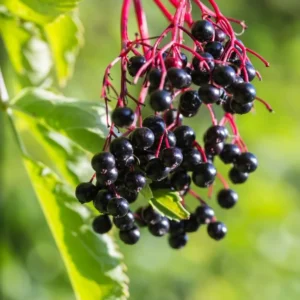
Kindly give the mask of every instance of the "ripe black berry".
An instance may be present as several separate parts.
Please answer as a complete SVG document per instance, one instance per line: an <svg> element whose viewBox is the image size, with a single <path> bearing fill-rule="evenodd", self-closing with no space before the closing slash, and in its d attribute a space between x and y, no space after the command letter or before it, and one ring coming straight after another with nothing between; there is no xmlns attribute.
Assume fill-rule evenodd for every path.
<svg viewBox="0 0 300 300"><path fill-rule="evenodd" d="M166 217L162 217L161 220L153 224L154 223L150 223L148 226L148 228L151 234L155 236L159 237L163 236L168 233L170 225L169 226L169 221Z"/></svg>
<svg viewBox="0 0 300 300"><path fill-rule="evenodd" d="M138 192L133 190L129 190L125 187L127 186L123 186L122 188L118 189L119 194L129 202L127 203L133 203L137 200L138 196Z"/></svg>
<svg viewBox="0 0 300 300"><path fill-rule="evenodd" d="M161 112L169 108L172 103L172 96L170 92L163 90L157 90L153 92L152 92L150 96L150 104L151 108L155 111Z"/></svg>
<svg viewBox="0 0 300 300"><path fill-rule="evenodd" d="M220 100L221 92L220 94L220 89L217 88L212 85L208 84L205 84L200 87L198 91L200 98L205 104L210 104L215 103Z"/></svg>
<svg viewBox="0 0 300 300"><path fill-rule="evenodd" d="M200 187L205 188L211 185L214 181L217 173L216 169L213 164L206 162L208 163L203 163L198 165L195 167L192 176L194 184Z"/></svg>
<svg viewBox="0 0 300 300"><path fill-rule="evenodd" d="M131 142L134 148L145 150L149 148L154 144L155 138L154 133L149 128L145 127L140 127L142 128L136 128L132 133L130 136Z"/></svg>
<svg viewBox="0 0 300 300"><path fill-rule="evenodd" d="M101 216L97 216L93 221L92 226L94 231L99 234L104 234L108 232L112 229L112 223L108 215L99 215Z"/></svg>
<svg viewBox="0 0 300 300"><path fill-rule="evenodd" d="M158 222L162 219L162 215L157 211L150 205L147 206L147 207L142 210L142 217L144 221L148 224L154 224Z"/></svg>
<svg viewBox="0 0 300 300"><path fill-rule="evenodd" d="M114 197L113 193L107 190L100 190L97 194L93 202L95 208L102 213L107 213L107 206L110 200Z"/></svg>
<svg viewBox="0 0 300 300"><path fill-rule="evenodd" d="M181 163L183 159L182 151L178 148L177 147L173 147L171 148L167 148L162 151L160 157L162 161L165 166L173 169L178 167Z"/></svg>
<svg viewBox="0 0 300 300"><path fill-rule="evenodd" d="M135 162L135 160L134 156L129 156L131 157L124 157L126 158L122 157L118 158L117 156L116 161L116 166L118 170L122 170L126 168L129 168L133 166Z"/></svg>
<svg viewBox="0 0 300 300"><path fill-rule="evenodd" d="M245 65L245 67L248 77L248 81L250 82L254 79L256 75L256 71L254 67L251 63L250 61L247 61ZM241 68L242 64L241 60L237 60L233 63L238 67ZM245 81L245 75L244 70L242 70L240 75Z"/></svg>
<svg viewBox="0 0 300 300"><path fill-rule="evenodd" d="M187 117L191 117L197 114L198 111L202 103L198 94L196 91L195 91L192 90L184 92L180 97L179 104L179 110L183 116Z"/></svg>
<svg viewBox="0 0 300 300"><path fill-rule="evenodd" d="M238 146L234 144L225 144L223 148L223 149L219 155L220 158L225 164L234 163L237 158L241 153L241 152Z"/></svg>
<svg viewBox="0 0 300 300"><path fill-rule="evenodd" d="M106 173L96 173L97 182L102 185L107 186L113 184L118 178L118 172L117 168L113 168L108 170L107 169Z"/></svg>
<svg viewBox="0 0 300 300"><path fill-rule="evenodd" d="M207 229L208 235L212 238L218 241L224 238L227 232L227 229L225 225L221 222L213 222L209 224L208 223Z"/></svg>
<svg viewBox="0 0 300 300"><path fill-rule="evenodd" d="M237 102L233 99L230 104L230 106L233 112L240 115L249 113L252 110L253 106L253 102L250 102L245 104L241 104Z"/></svg>
<svg viewBox="0 0 300 300"><path fill-rule="evenodd" d="M218 125L213 125L215 126L211 126L206 132L204 136L204 141L207 143L220 143L224 141L228 136L228 131L226 127Z"/></svg>
<svg viewBox="0 0 300 300"><path fill-rule="evenodd" d="M234 191L230 189L223 189L221 190L220 190L217 196L217 200L219 204L222 208L229 209L233 207L236 203L238 200L238 194Z"/></svg>
<svg viewBox="0 0 300 300"><path fill-rule="evenodd" d="M208 42L205 46L205 51L211 54L215 59L219 59L222 55L224 51L224 47L223 47L222 43L215 41L211 41L213 42Z"/></svg>
<svg viewBox="0 0 300 300"><path fill-rule="evenodd" d="M185 70L177 68L169 68L167 72L167 77L171 83L174 88L180 89L185 88L191 85L191 78L190 76Z"/></svg>
<svg viewBox="0 0 300 300"><path fill-rule="evenodd" d="M229 177L232 183L237 184L241 184L245 182L248 178L248 173L245 173L240 171L236 168L234 166L229 172Z"/></svg>
<svg viewBox="0 0 300 300"><path fill-rule="evenodd" d="M206 72L206 71L204 72L200 70L193 70L191 75L192 79L192 81L195 85L200 86L204 84L208 84L210 80L210 73Z"/></svg>
<svg viewBox="0 0 300 300"><path fill-rule="evenodd" d="M223 30L219 29L220 28L215 28L215 41L221 42L221 43L225 41L226 37L226 35Z"/></svg>
<svg viewBox="0 0 300 300"><path fill-rule="evenodd" d="M125 183L128 188L138 192L142 190L145 187L146 183L146 179L145 174L139 171L133 171L135 172L130 172L126 174L125 179Z"/></svg>
<svg viewBox="0 0 300 300"><path fill-rule="evenodd" d="M254 101L254 100L256 96L256 92L255 88L251 83L243 82L244 83L235 84L233 90L233 98L235 102L242 104L245 104Z"/></svg>
<svg viewBox="0 0 300 300"><path fill-rule="evenodd" d="M102 152L93 156L91 163L93 169L97 172L102 173L102 172L105 173L107 169L108 170L115 167L115 158L111 153L107 152Z"/></svg>
<svg viewBox="0 0 300 300"><path fill-rule="evenodd" d="M98 190L92 183L88 182L84 183L80 183L76 188L75 195L79 202L83 204L91 201L95 198Z"/></svg>
<svg viewBox="0 0 300 300"><path fill-rule="evenodd" d="M128 67L128 71L131 76L136 76L138 72L141 68L146 62L146 61L145 57L141 56L134 56L129 59Z"/></svg>
<svg viewBox="0 0 300 300"><path fill-rule="evenodd" d="M162 75L162 74L161 70L156 68L152 68L149 72L148 77L150 83L152 87L158 88L159 87Z"/></svg>
<svg viewBox="0 0 300 300"><path fill-rule="evenodd" d="M197 217L198 222L201 224L206 224L210 222L214 217L214 212L212 208L206 205L204 206L200 206L196 209L195 213Z"/></svg>
<svg viewBox="0 0 300 300"><path fill-rule="evenodd" d="M191 29L191 32L194 38L199 41L202 42L210 41L213 38L215 31L213 24L206 20L201 20L194 22Z"/></svg>
<svg viewBox="0 0 300 300"><path fill-rule="evenodd" d="M184 247L187 243L188 242L188 238L187 234L183 234L185 233L178 235L170 235L168 241L171 248L176 249L180 249Z"/></svg>
<svg viewBox="0 0 300 300"><path fill-rule="evenodd" d="M140 232L138 228L137 227L133 227L132 229L124 231L121 230L119 233L119 236L122 241L126 244L131 245L135 244L139 241L140 237Z"/></svg>
<svg viewBox="0 0 300 300"><path fill-rule="evenodd" d="M133 213L129 211L125 216L121 217L113 217L113 222L118 229L123 230L123 231L132 229L134 226L135 219Z"/></svg>
<svg viewBox="0 0 300 300"><path fill-rule="evenodd" d="M257 169L258 163L257 159L255 155L249 152L244 152L246 153L243 153L239 156L237 158L235 162L235 167L240 171L245 173L249 173L253 172Z"/></svg>
<svg viewBox="0 0 300 300"><path fill-rule="evenodd" d="M189 219L188 220L184 220L185 231L189 233L195 232L198 231L198 230L200 226L200 222L199 222L196 214L191 214Z"/></svg>
<svg viewBox="0 0 300 300"><path fill-rule="evenodd" d="M217 67L213 70L212 77L215 83L221 86L226 87L234 83L236 79L236 75L235 71L232 67L224 65L224 66L221 65Z"/></svg>
<svg viewBox="0 0 300 300"><path fill-rule="evenodd" d="M145 127L149 128L153 132L156 137L161 136L165 131L165 127L166 129L165 123L162 117L153 115L154 116L150 116L144 119L142 124L144 128Z"/></svg>
<svg viewBox="0 0 300 300"><path fill-rule="evenodd" d="M161 146L160 150L161 149L162 150L166 148L166 138L167 138L169 145L169 147L175 147L176 145L176 138L175 134L171 131L167 131L169 132L164 136ZM159 146L161 137L157 138L156 139L153 146L149 149L155 151L157 148Z"/></svg>
<svg viewBox="0 0 300 300"><path fill-rule="evenodd" d="M194 68L194 70L199 71L200 71L204 74L208 74L214 69L215 65L214 58L210 53L206 52L202 52L198 54L204 59L202 60L195 56L192 61L192 64ZM208 68L204 65L203 61L205 61Z"/></svg>
<svg viewBox="0 0 300 300"><path fill-rule="evenodd" d="M108 213L116 217L122 217L126 215L128 213L129 209L129 205L126 199L121 197L119 198L115 197L110 200L107 206Z"/></svg>
<svg viewBox="0 0 300 300"><path fill-rule="evenodd" d="M110 151L113 155L119 159L123 159L128 158L133 155L133 148L130 142L127 138L123 137L118 137L120 138L116 138L111 142L110 147Z"/></svg>
<svg viewBox="0 0 300 300"><path fill-rule="evenodd" d="M191 178L186 171L182 170L178 170L180 171L177 171L173 174L172 175L170 181L171 179L171 185L176 189L174 190L180 191L185 190L189 188L191 183Z"/></svg>
<svg viewBox="0 0 300 300"><path fill-rule="evenodd" d="M179 221L169 220L170 227L169 229L169 233L174 236L177 235L184 234L185 232L185 227L184 222L183 220Z"/></svg>
<svg viewBox="0 0 300 300"><path fill-rule="evenodd" d="M195 167L201 163L202 162L202 158L200 153L197 149L191 148L183 151L183 161L181 165L181 167L188 171L193 171Z"/></svg>
<svg viewBox="0 0 300 300"><path fill-rule="evenodd" d="M114 124L118 127L127 127L131 126L134 120L135 116L134 112L130 108L126 107L117 107L119 108L115 108L112 114L112 120Z"/></svg>
<svg viewBox="0 0 300 300"><path fill-rule="evenodd" d="M147 176L152 180L155 181L160 181L167 177L170 171L170 169L164 166L164 165L160 159L156 158L151 160L150 160L145 169L146 171Z"/></svg>
<svg viewBox="0 0 300 300"><path fill-rule="evenodd" d="M204 148L207 156L215 156L219 154L220 154L223 149L224 145L225 144L221 142L219 143L211 142L209 143L205 143L205 144Z"/></svg>
<svg viewBox="0 0 300 300"><path fill-rule="evenodd" d="M164 120L167 126L171 125L172 124L177 120L178 110L176 109L168 109L164 114ZM179 113L178 123L181 124L183 119L183 118L182 114Z"/></svg>
<svg viewBox="0 0 300 300"><path fill-rule="evenodd" d="M194 130L190 127L185 125L181 125L174 130L174 132L176 139L176 143L177 147L182 148L191 148L196 137Z"/></svg>

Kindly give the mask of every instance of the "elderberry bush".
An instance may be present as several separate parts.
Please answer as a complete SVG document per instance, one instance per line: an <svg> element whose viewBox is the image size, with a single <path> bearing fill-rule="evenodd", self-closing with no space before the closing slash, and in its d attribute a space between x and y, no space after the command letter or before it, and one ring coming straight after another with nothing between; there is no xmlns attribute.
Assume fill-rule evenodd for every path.
<svg viewBox="0 0 300 300"><path fill-rule="evenodd" d="M115 61L106 70L103 83L102 96L107 104L112 99L110 92L117 96L117 103L111 114L110 129L102 151L93 156L91 166L95 173L90 181L77 185L76 196L81 204L92 202L95 208L101 214L94 219L92 226L95 232L101 234L107 233L115 226L119 232L120 239L125 243L130 245L138 243L144 226L155 238L167 235L170 247L178 250L187 244L189 235L203 227L207 230L208 236L217 241L223 239L227 232L226 225L216 218L213 208L194 189L208 190L207 198L214 196L216 204L225 209L231 209L238 203L238 195L229 185L226 180L218 171L217 161L230 166L228 173L228 177L232 185L245 183L258 166L257 157L248 150L238 131L235 121L236 116L250 113L254 106L254 102L261 102L271 111L270 106L258 96L252 80L261 78L246 54L250 52L267 64L261 56L246 47L241 40L237 39L229 21L214 7L215 15L203 5L201 9L207 18L188 22L186 28L182 17L186 11L186 2L179 3L170 25L157 39L144 38L124 41L126 45L119 56L122 65L120 94L113 85L109 75ZM189 209L184 199L188 193L200 203L187 219L172 219L152 203L138 203L139 208L133 211L132 205L139 201L139 195L146 187L152 191L159 191L176 193L182 200L180 204L182 209ZM211 123L201 137L196 135L197 128L190 127L186 121L190 118L202 119L198 117L199 111L206 109L211 117ZM129 92L129 83L136 83L142 78L140 93L137 98ZM184 41L182 34L193 41L194 47L190 48ZM223 111L223 118L217 121L215 110ZM217 178L223 186L214 194ZM167 39L169 32L171 41L165 45L161 44L162 40ZM146 106L153 112L149 115L144 113ZM144 53L138 53L139 46L144 47Z"/></svg>

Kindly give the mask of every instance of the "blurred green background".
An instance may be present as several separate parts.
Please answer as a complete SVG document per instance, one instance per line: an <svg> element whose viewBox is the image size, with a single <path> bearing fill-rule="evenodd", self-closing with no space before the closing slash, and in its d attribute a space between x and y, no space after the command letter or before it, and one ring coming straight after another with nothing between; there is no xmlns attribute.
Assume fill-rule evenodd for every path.
<svg viewBox="0 0 300 300"><path fill-rule="evenodd" d="M296 0L257 0L245 1L231 0L223 1L219 0L219 4L225 15L246 20L249 27L242 39L245 44L259 52L271 62L271 68L267 69L255 58L253 62L264 78L263 82L255 81L259 96L269 101L275 110L275 114L268 113L258 102L255 113L237 118L240 131L250 150L259 156L260 168L244 186L234 188L239 192L240 200L234 210L226 211L216 208L217 217L228 225L228 235L223 242L215 242L208 238L205 229L191 235L188 245L180 252L169 249L165 238L154 238L144 231L140 243L134 247L119 245L124 254L130 280L131 300L173 300L264 299L300 299L300 159L299 153L300 141L299 99L300 91L300 61L299 57L300 41L300 2ZM1 181L0 190L1 262L1 298L9 300L29 299L34 300L60 299L64 300L75 299L62 262L24 169L15 142L9 129L3 126L3 117L0 113L1 145L0 149ZM75 74L65 91L66 95L81 99L98 100L101 80L105 66L119 53L119 16L122 0L103 1L83 0L80 6L81 18L85 28L85 46L80 53ZM152 35L157 35L167 25L151 0L144 0ZM200 138L209 121L206 110L202 110L196 118L190 122L196 128ZM6 65L6 76L15 76L8 66L7 56L1 55L1 65ZM136 31L133 21L130 27L132 35ZM195 200L189 198L192 207Z"/></svg>

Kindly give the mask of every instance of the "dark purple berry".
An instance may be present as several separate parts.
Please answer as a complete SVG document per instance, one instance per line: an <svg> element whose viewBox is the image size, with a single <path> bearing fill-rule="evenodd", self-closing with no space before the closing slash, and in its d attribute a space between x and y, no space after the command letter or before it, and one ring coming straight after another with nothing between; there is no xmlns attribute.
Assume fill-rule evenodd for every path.
<svg viewBox="0 0 300 300"><path fill-rule="evenodd" d="M256 76L256 71L254 67L250 61L247 61L245 65L245 69L242 69L240 75L245 81L245 70L246 70L248 77L248 81L251 82ZM241 68L242 64L241 60L237 60L233 63L239 68Z"/></svg>
<svg viewBox="0 0 300 300"><path fill-rule="evenodd" d="M217 125L213 125L215 126L211 126L206 132L204 136L204 141L207 143L219 143L224 142L224 141L228 136L229 134L227 128L223 126Z"/></svg>
<svg viewBox="0 0 300 300"><path fill-rule="evenodd" d="M153 115L154 116L150 116L144 119L142 124L144 128L145 127L149 128L153 132L156 137L161 135L164 134L166 128L164 120L162 117Z"/></svg>
<svg viewBox="0 0 300 300"><path fill-rule="evenodd" d="M108 170L115 167L116 161L115 163L115 158L111 153L107 152L102 152L93 156L91 163L93 169L97 172L101 173L101 172L105 173Z"/></svg>
<svg viewBox="0 0 300 300"><path fill-rule="evenodd" d="M132 145L128 139L124 137L118 137L120 138L116 138L111 142L110 147L110 151L113 155L119 159L125 159L131 157L133 154L133 149Z"/></svg>
<svg viewBox="0 0 300 300"><path fill-rule="evenodd" d="M194 22L191 29L191 32L194 38L200 42L206 42L212 40L213 37L215 33L215 31L214 27L212 23L206 20L201 20Z"/></svg>
<svg viewBox="0 0 300 300"><path fill-rule="evenodd" d="M174 132L176 139L176 143L177 147L182 148L191 148L195 140L196 136L194 130L190 127L185 125L181 125L174 130Z"/></svg>
<svg viewBox="0 0 300 300"><path fill-rule="evenodd" d="M146 178L144 173L139 171L133 171L135 172L130 172L126 174L125 179L125 184L128 189L139 192L140 191L145 187L146 183Z"/></svg>
<svg viewBox="0 0 300 300"><path fill-rule="evenodd" d="M226 35L223 30L219 29L220 28L215 28L215 41L221 42L221 43L225 41L226 37Z"/></svg>
<svg viewBox="0 0 300 300"><path fill-rule="evenodd" d="M178 235L173 235L169 236L168 242L169 242L170 247L174 249L180 249L184 247L187 243L188 242L188 238L187 234L183 234L185 233Z"/></svg>
<svg viewBox="0 0 300 300"><path fill-rule="evenodd" d="M237 158L241 153L241 152L238 146L234 144L225 144L223 148L223 149L219 155L220 158L225 164L234 163Z"/></svg>
<svg viewBox="0 0 300 300"><path fill-rule="evenodd" d="M208 74L214 69L215 65L214 58L210 53L206 52L202 52L198 54L204 59L202 60L195 56L192 61L192 65L193 65L195 71L200 71L204 74ZM206 62L206 64L203 63ZM208 65L208 69L207 67Z"/></svg>
<svg viewBox="0 0 300 300"><path fill-rule="evenodd" d="M206 104L211 104L215 103L220 100L221 92L220 94L220 89L215 87L214 86L209 84L204 84L206 85L203 85L199 88L198 93L200 97L201 100Z"/></svg>
<svg viewBox="0 0 300 300"><path fill-rule="evenodd" d="M206 205L202 206L198 206L195 212L197 219L200 224L205 224L209 223L213 219L215 215L213 209L210 207Z"/></svg>
<svg viewBox="0 0 300 300"><path fill-rule="evenodd" d="M118 178L118 172L117 168L114 168L107 170L106 173L96 173L97 182L102 185L108 186L109 185L113 184Z"/></svg>
<svg viewBox="0 0 300 300"><path fill-rule="evenodd" d="M189 188L191 183L191 178L187 172L183 170L179 170L172 174L170 181L171 179L171 185L176 189L174 190L180 191L185 190Z"/></svg>
<svg viewBox="0 0 300 300"><path fill-rule="evenodd" d="M250 102L245 104L241 104L237 102L233 99L230 104L230 106L233 112L240 115L249 113L252 110L253 106L253 102Z"/></svg>
<svg viewBox="0 0 300 300"><path fill-rule="evenodd" d="M238 194L234 191L230 189L223 189L221 190L220 190L217 196L217 200L219 205L223 208L228 209L232 208L237 203L238 199Z"/></svg>
<svg viewBox="0 0 300 300"><path fill-rule="evenodd" d="M118 127L127 127L131 126L134 120L135 116L134 112L128 107L118 107L116 108L115 108L112 114L112 122Z"/></svg>
<svg viewBox="0 0 300 300"><path fill-rule="evenodd" d="M83 204L91 201L96 197L98 190L92 183L88 182L84 183L80 183L76 188L75 195L79 202Z"/></svg>
<svg viewBox="0 0 300 300"><path fill-rule="evenodd" d="M107 213L107 206L110 200L114 197L113 193L107 190L100 190L97 194L93 202L95 208L102 213Z"/></svg>
<svg viewBox="0 0 300 300"><path fill-rule="evenodd" d="M171 83L174 88L180 89L185 88L191 85L191 78L190 76L185 70L177 68L169 68L167 72L167 77L168 79Z"/></svg>
<svg viewBox="0 0 300 300"><path fill-rule="evenodd" d="M170 168L173 169L177 168L181 163L183 159L182 151L178 148L177 147L173 147L171 148L167 148L162 151L160 157L162 161L165 166Z"/></svg>
<svg viewBox="0 0 300 300"><path fill-rule="evenodd" d="M134 226L135 219L133 213L129 211L125 216L121 217L113 217L113 222L118 229L123 230L123 231L132 229Z"/></svg>
<svg viewBox="0 0 300 300"><path fill-rule="evenodd" d="M107 207L108 213L116 217L121 217L125 216L128 212L129 210L129 206L128 201L124 198L120 197L120 198L115 197L110 200Z"/></svg>
<svg viewBox="0 0 300 300"><path fill-rule="evenodd" d="M229 86L234 83L236 79L236 75L235 71L232 67L224 65L225 66L219 65L221 66L216 67L213 72L212 75L213 81L218 85L225 87Z"/></svg>
<svg viewBox="0 0 300 300"><path fill-rule="evenodd" d="M93 221L92 225L94 232L98 233L99 234L104 234L108 232L112 229L112 223L108 215L99 215L101 216L97 216Z"/></svg>
<svg viewBox="0 0 300 300"><path fill-rule="evenodd" d="M169 232L169 234L173 235L177 235L184 234L185 232L185 228L184 221L179 221L169 220L170 227Z"/></svg>
<svg viewBox="0 0 300 300"><path fill-rule="evenodd" d="M134 148L137 148L141 150L145 150L149 148L154 144L155 138L154 134L151 129L150 129L146 127L142 127L140 128L136 128L132 133L130 136L131 142Z"/></svg>
<svg viewBox="0 0 300 300"><path fill-rule="evenodd" d="M204 148L207 155L210 156L215 156L220 154L223 149L224 145L225 144L221 142L219 143L214 143L208 142L210 143L205 143L205 144Z"/></svg>
<svg viewBox="0 0 300 300"><path fill-rule="evenodd" d="M162 217L163 216L150 205L147 206L147 207L142 210L142 215L141 215L144 221L148 224L154 224L160 221L161 221Z"/></svg>
<svg viewBox="0 0 300 300"><path fill-rule="evenodd" d="M178 116L178 124L180 125L182 123L183 117L178 111L177 109L168 109L164 114L164 120L167 126L168 126L176 122ZM179 116L177 115L179 114Z"/></svg>
<svg viewBox="0 0 300 300"><path fill-rule="evenodd" d="M150 223L148 226L148 228L151 234L155 236L159 237L163 236L168 233L170 225L169 226L169 221L166 217L162 217L161 220L155 223Z"/></svg>
<svg viewBox="0 0 300 300"><path fill-rule="evenodd" d="M184 92L180 97L179 104L179 110L184 117L191 117L197 114L202 102L197 92L192 90Z"/></svg>
<svg viewBox="0 0 300 300"><path fill-rule="evenodd" d="M253 172L257 169L258 165L258 163L257 159L255 155L249 152L245 152L238 156L235 162L235 168L236 168L240 171L245 173L249 173Z"/></svg>
<svg viewBox="0 0 300 300"><path fill-rule="evenodd" d="M254 100L256 96L256 90L254 86L250 83L244 82L243 83L239 83L234 85L233 92L233 97L234 101L240 104L245 104L254 101Z"/></svg>
<svg viewBox="0 0 300 300"><path fill-rule="evenodd" d="M237 184L241 184L247 181L249 174L244 172L239 171L238 169L234 167L234 168L231 169L229 173L229 177L232 183Z"/></svg>
<svg viewBox="0 0 300 300"><path fill-rule="evenodd" d="M212 238L218 241L224 238L227 232L227 229L225 225L221 222L213 222L209 224L208 223L207 229L208 235Z"/></svg>
<svg viewBox="0 0 300 300"><path fill-rule="evenodd" d="M136 76L138 72L141 68L146 62L146 60L144 56L134 56L129 59L128 66L127 66L129 74L132 76Z"/></svg>
<svg viewBox="0 0 300 300"><path fill-rule="evenodd" d="M181 165L181 167L185 169L187 171L193 171L195 167L201 163L202 162L202 158L200 153L197 149L191 148L192 149L187 149L183 151L183 161Z"/></svg>
<svg viewBox="0 0 300 300"><path fill-rule="evenodd" d="M159 87L162 75L162 74L161 70L156 68L152 68L149 72L148 77L150 84L157 89Z"/></svg>
<svg viewBox="0 0 300 300"><path fill-rule="evenodd" d="M189 219L188 220L184 220L185 231L189 233L195 232L198 231L199 227L200 227L200 223L197 218L197 215L195 214L191 214Z"/></svg>
<svg viewBox="0 0 300 300"><path fill-rule="evenodd" d="M198 165L194 168L193 175L192 173L193 182L199 187L205 188L210 186L214 181L217 173L216 169L213 164L206 162L208 163L203 163Z"/></svg>
<svg viewBox="0 0 300 300"><path fill-rule="evenodd" d="M152 92L150 96L150 105L153 110L159 112L161 112L167 109L169 109L172 103L172 96L170 92L163 90L157 90L153 92Z"/></svg>
<svg viewBox="0 0 300 300"><path fill-rule="evenodd" d="M145 169L146 171L147 176L152 180L155 181L160 181L166 178L168 175L170 171L170 169L164 166L164 165L160 159L156 158L151 160L150 160Z"/></svg>
<svg viewBox="0 0 300 300"><path fill-rule="evenodd" d="M223 47L222 43L215 41L211 41L213 42L208 42L205 46L205 51L211 54L214 58L215 59L219 59L222 55L224 51L224 47Z"/></svg>
<svg viewBox="0 0 300 300"><path fill-rule="evenodd" d="M119 236L122 241L126 244L131 245L135 244L139 241L140 237L140 232L138 228L137 227L133 227L132 229L124 231L121 230L119 233Z"/></svg>

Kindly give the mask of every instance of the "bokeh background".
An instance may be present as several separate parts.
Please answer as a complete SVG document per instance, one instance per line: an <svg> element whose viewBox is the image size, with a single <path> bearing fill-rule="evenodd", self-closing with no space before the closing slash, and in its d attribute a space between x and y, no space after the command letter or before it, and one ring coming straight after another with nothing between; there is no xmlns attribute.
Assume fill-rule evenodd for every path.
<svg viewBox="0 0 300 300"><path fill-rule="evenodd" d="M259 95L270 102L275 110L273 115L257 102L255 113L237 118L239 128L250 150L258 156L260 163L259 169L244 186L235 187L240 195L239 203L233 210L227 211L216 208L217 217L228 225L228 236L221 243L208 239L205 228L192 235L188 244L181 252L169 249L166 238L154 238L145 231L139 244L134 247L119 245L124 254L130 280L131 299L138 300L217 300L254 299L291 300L300 298L300 137L299 102L300 88L300 18L300 2L296 0L257 0L245 1L231 0L223 1L219 0L219 4L225 15L246 20L249 28L242 38L243 42L263 55L271 62L271 68L267 69L255 58L253 62L264 78L263 82L254 81ZM1 168L0 201L1 297L8 300L44 300L53 299L64 300L75 299L62 262L24 169L11 133L4 125L0 113L0 164ZM99 94L101 79L105 67L119 52L119 14L122 0L103 1L83 0L80 6L81 18L85 27L85 45L80 54L74 77L64 91L66 95L81 99L96 100ZM167 23L151 1L144 0L152 36L163 30ZM191 122L201 137L210 120L204 110ZM10 77L15 76L10 70L6 56L1 48L1 64L5 66ZM130 27L133 35L136 30L133 22ZM189 199L190 206L196 205L195 200ZM217 207L212 198L212 206Z"/></svg>

